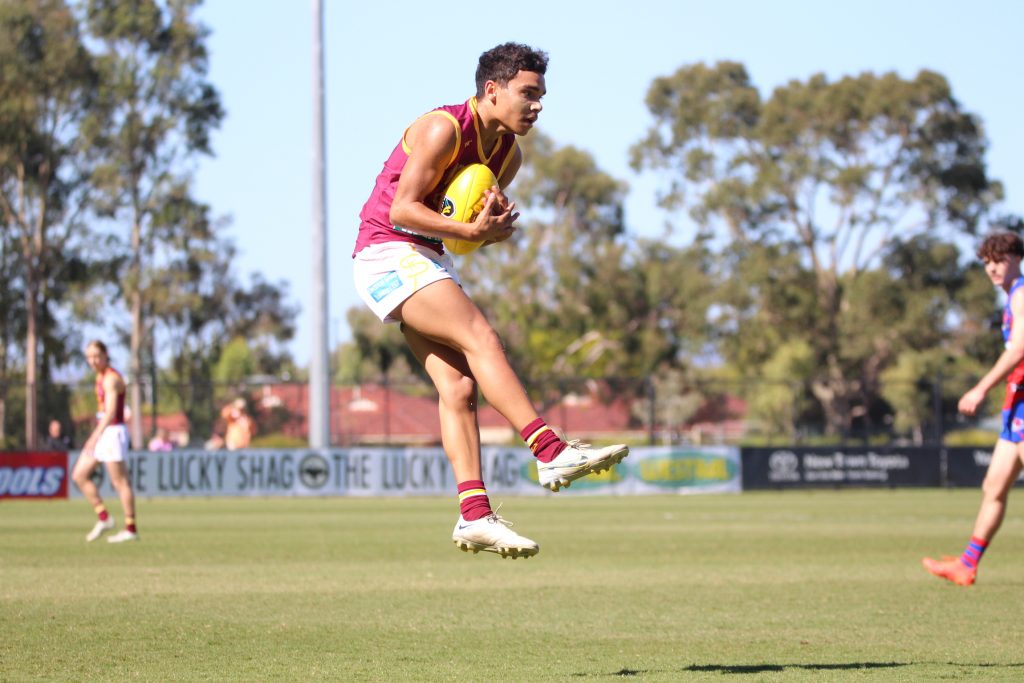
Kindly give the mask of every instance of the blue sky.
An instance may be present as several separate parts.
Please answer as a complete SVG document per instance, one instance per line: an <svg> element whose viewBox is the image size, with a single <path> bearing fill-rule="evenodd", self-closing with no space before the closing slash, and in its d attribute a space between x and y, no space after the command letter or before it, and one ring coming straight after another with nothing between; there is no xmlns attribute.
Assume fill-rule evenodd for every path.
<svg viewBox="0 0 1024 683"><path fill-rule="evenodd" d="M634 0L628 2L559 0L542 4L543 12L524 9L468 15L471 4L442 4L411 0L380 2L324 0L327 119L329 297L332 345L348 338L344 311L360 303L351 286L351 255L360 209L383 162L410 121L435 106L460 102L473 94L476 60L482 51L511 39L549 52L548 93L538 127L561 145L572 145L592 154L601 169L630 184L625 217L632 233L655 235L669 217L655 208L656 178L634 174L628 166L628 149L643 136L650 122L643 100L652 80L687 64L728 59L744 63L763 96L782 83L822 71L832 79L865 71L894 71L908 78L924 67L944 74L964 107L982 117L990 143L989 173L1005 183L1008 197L1000 210L1024 215L1024 134L1020 123L1024 107L1024 1L984 0L972 4L942 0L868 0L859 2ZM220 92L228 115L212 140L216 156L198 163L197 194L231 222L228 233L239 246L238 273L261 272L269 281L288 281L291 298L302 307L292 351L299 363L309 362L311 338L312 124L312 2L273 0L244 4L233 0L207 0L198 17L210 29L211 79Z"/></svg>

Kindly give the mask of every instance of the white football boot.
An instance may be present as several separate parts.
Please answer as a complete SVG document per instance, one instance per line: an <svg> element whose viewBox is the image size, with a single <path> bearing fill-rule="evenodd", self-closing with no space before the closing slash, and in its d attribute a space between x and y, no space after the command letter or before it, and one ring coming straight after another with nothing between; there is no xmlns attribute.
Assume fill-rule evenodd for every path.
<svg viewBox="0 0 1024 683"><path fill-rule="evenodd" d="M139 540L138 532L134 532L124 529L109 538L108 539L108 543L120 543Z"/></svg>
<svg viewBox="0 0 1024 683"><path fill-rule="evenodd" d="M503 558L510 557L514 559L521 557L527 558L539 553L539 544L510 530L513 523L500 517L495 511L490 514L475 521L466 521L461 514L452 534L453 541L462 551L477 553L482 550L499 554Z"/></svg>
<svg viewBox="0 0 1024 683"><path fill-rule="evenodd" d="M571 482L590 474L607 470L627 456L629 452L628 446L619 444L593 450L590 445L581 443L577 440L568 441L568 446L558 456L548 463L537 461L537 467L539 483L544 487L556 492L563 487L568 488Z"/></svg>
<svg viewBox="0 0 1024 683"><path fill-rule="evenodd" d="M104 521L97 521L92 529L86 536L86 542L90 542L94 541L106 533L114 528L115 524L113 517L111 516Z"/></svg>

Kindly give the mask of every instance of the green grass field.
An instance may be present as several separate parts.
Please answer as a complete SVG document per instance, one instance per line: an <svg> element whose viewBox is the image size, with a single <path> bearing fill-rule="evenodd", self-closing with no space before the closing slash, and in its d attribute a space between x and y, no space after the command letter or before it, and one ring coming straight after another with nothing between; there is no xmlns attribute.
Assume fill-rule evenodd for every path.
<svg viewBox="0 0 1024 683"><path fill-rule="evenodd" d="M983 562L978 585L963 589L932 578L919 565L923 554L958 553L968 537L979 491L885 491L754 493L733 496L510 498L502 509L520 531L541 543L541 555L526 561L460 553L449 540L457 504L447 499L161 499L140 501L141 543L117 545L82 540L93 520L86 502L6 502L0 505L0 680L201 680L544 681L629 679L646 680L834 681L1013 680L1023 679L1024 526L1012 507L1001 535Z"/></svg>

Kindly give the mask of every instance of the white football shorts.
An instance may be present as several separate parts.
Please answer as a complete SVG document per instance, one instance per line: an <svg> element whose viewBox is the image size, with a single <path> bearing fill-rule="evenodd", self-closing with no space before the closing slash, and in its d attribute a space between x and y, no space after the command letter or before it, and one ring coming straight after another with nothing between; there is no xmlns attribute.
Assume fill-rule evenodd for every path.
<svg viewBox="0 0 1024 683"><path fill-rule="evenodd" d="M93 454L98 462L123 462L128 452L130 440L126 424L109 425L105 428L97 442Z"/></svg>
<svg viewBox="0 0 1024 683"><path fill-rule="evenodd" d="M356 290L365 303L382 322L389 323L400 322L390 314L403 302L416 292L433 283L445 279L450 279L462 286L451 257L446 253L440 255L428 247L406 242L389 242L370 245L361 250L354 258L353 271Z"/></svg>

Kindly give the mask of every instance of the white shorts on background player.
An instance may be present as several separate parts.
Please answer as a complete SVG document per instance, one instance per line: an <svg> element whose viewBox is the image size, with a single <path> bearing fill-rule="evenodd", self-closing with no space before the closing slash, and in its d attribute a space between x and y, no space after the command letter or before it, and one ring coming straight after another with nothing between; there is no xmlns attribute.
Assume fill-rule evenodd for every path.
<svg viewBox="0 0 1024 683"><path fill-rule="evenodd" d="M104 462L123 462L129 450L129 437L126 425L119 424L106 427L97 442L93 454L97 461Z"/></svg>
<svg viewBox="0 0 1024 683"><path fill-rule="evenodd" d="M355 287L361 298L379 319L386 323L399 322L390 315L398 306L416 292L433 283L445 279L450 279L461 286L461 282L456 272L451 258L447 253L439 254L427 247L407 242L390 242L370 245L361 250L354 258L353 270Z"/></svg>

